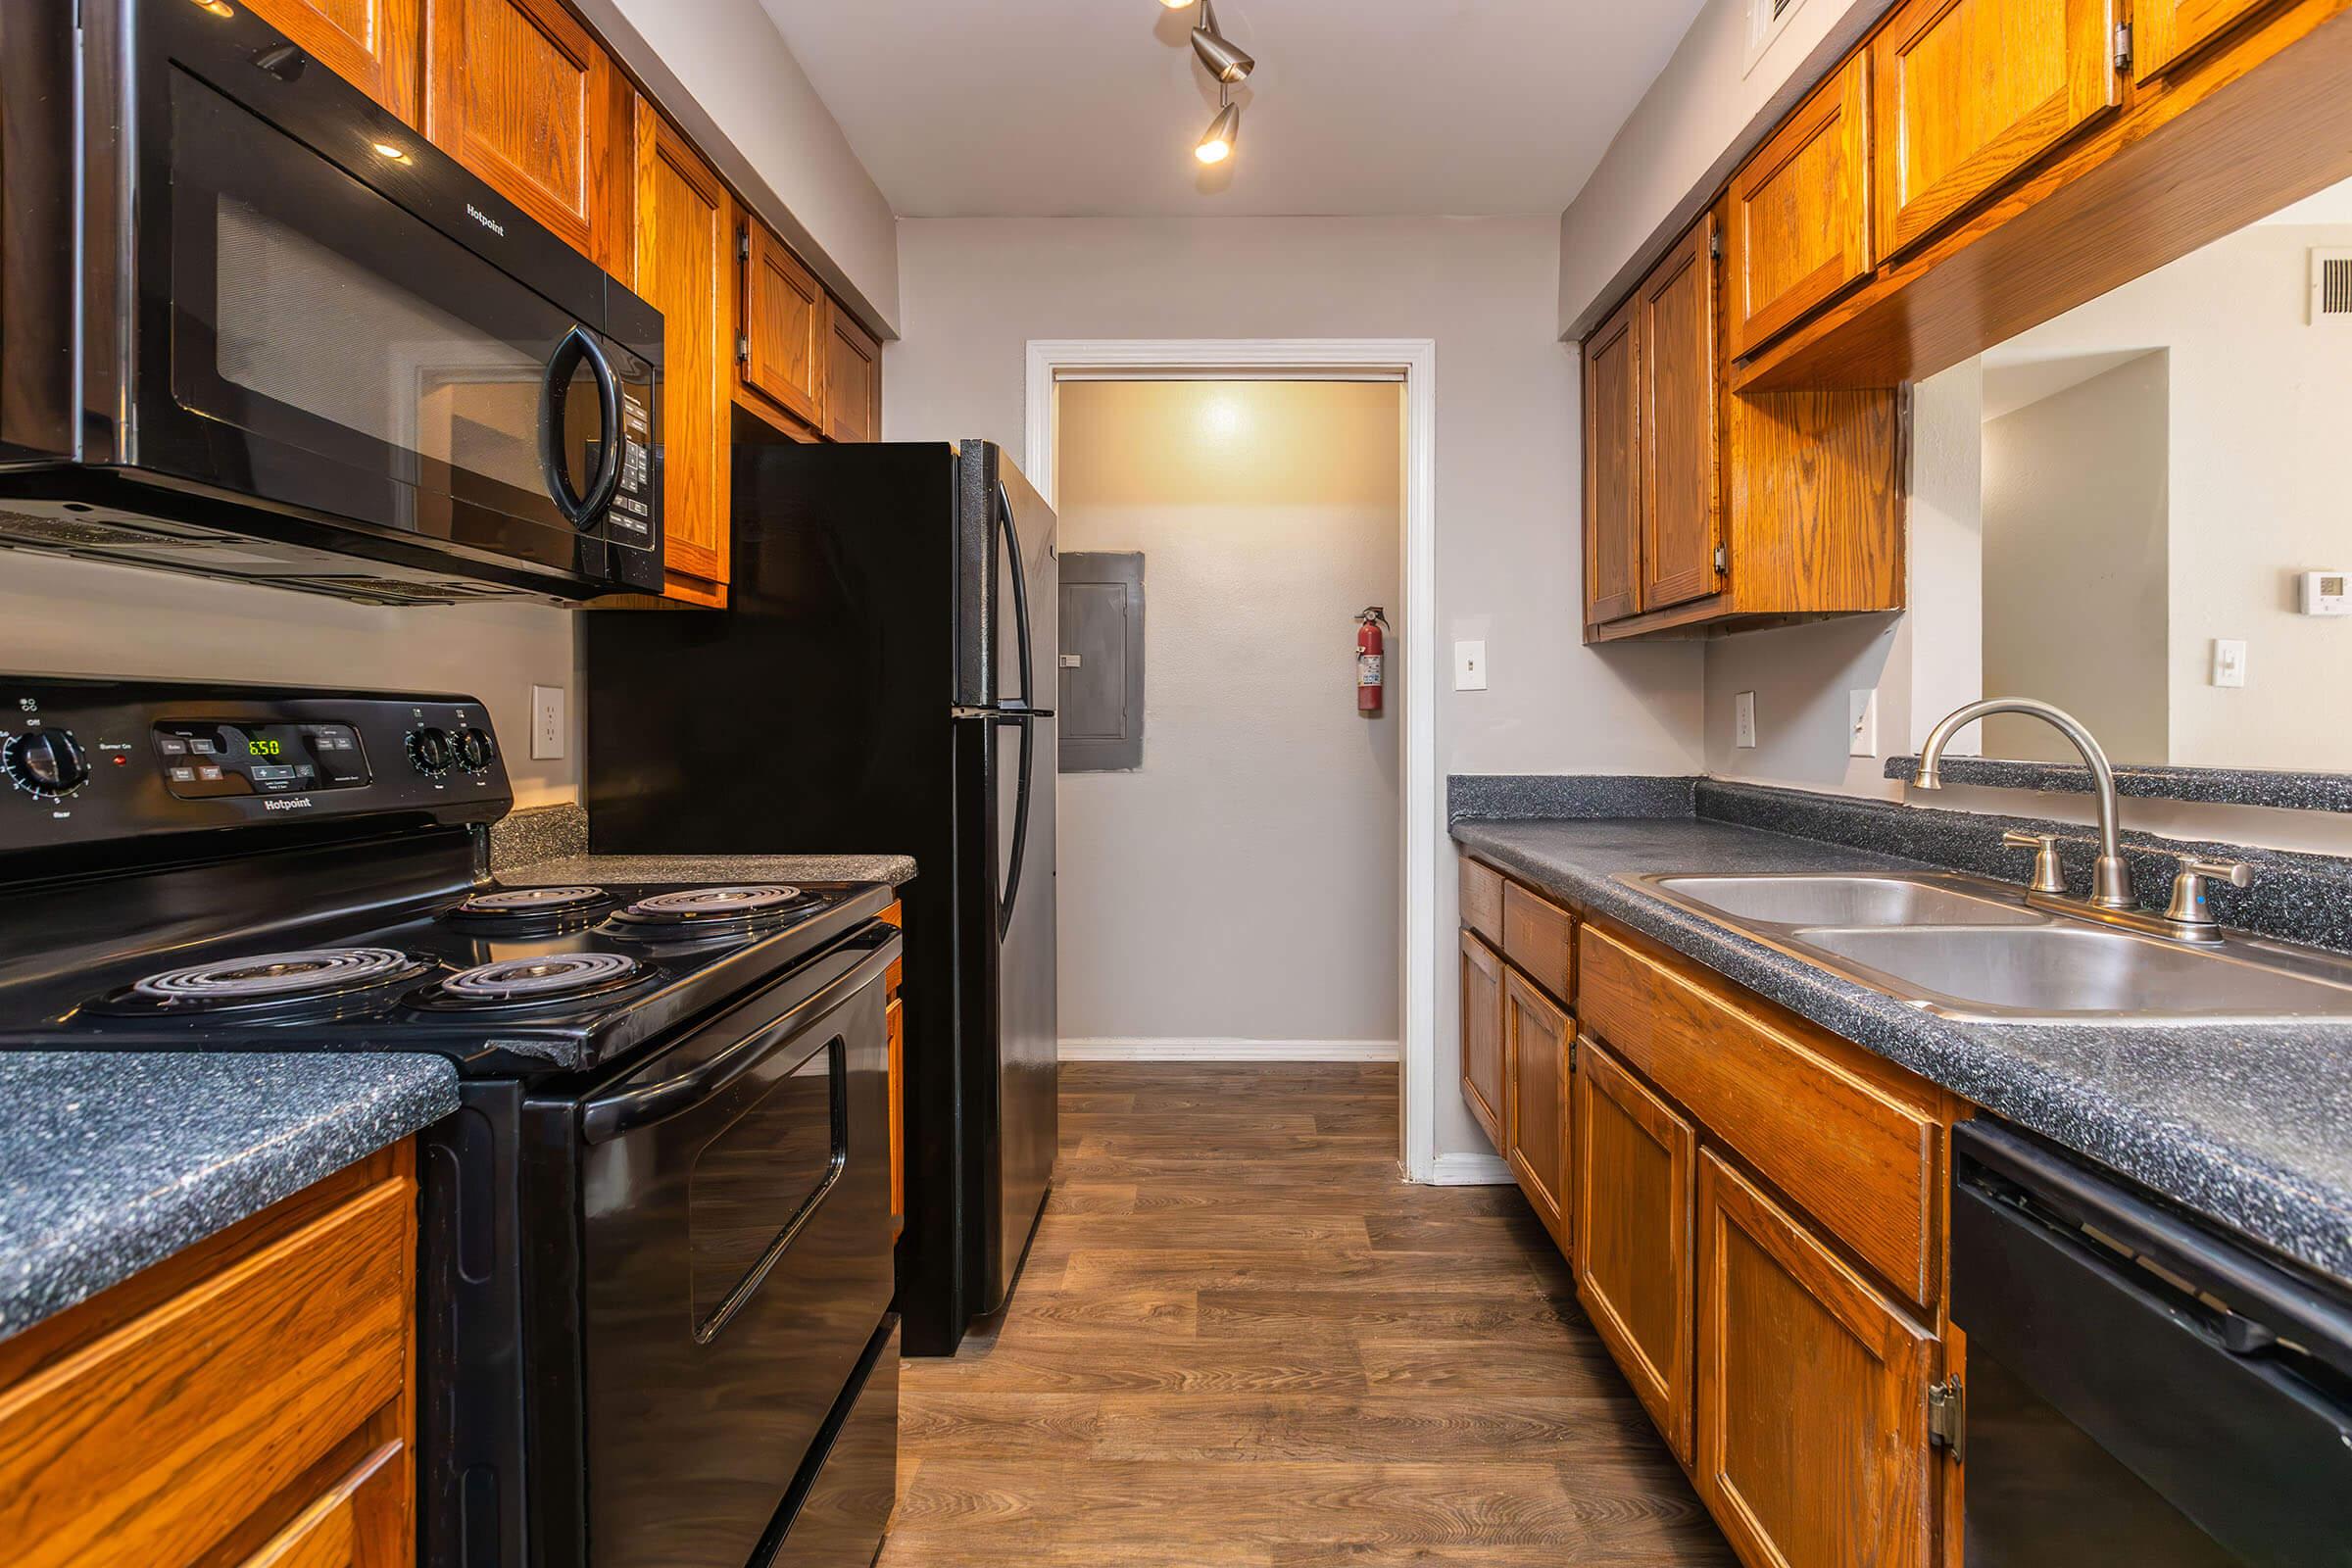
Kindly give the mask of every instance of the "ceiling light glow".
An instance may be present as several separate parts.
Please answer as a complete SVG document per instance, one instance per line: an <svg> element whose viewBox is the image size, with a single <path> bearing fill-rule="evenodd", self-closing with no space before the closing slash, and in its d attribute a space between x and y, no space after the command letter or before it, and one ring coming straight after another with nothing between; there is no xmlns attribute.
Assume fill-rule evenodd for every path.
<svg viewBox="0 0 2352 1568"><path fill-rule="evenodd" d="M1232 156L1238 136L1240 114L1238 106L1226 103L1195 148L1195 156L1202 164L1211 166L1225 162Z"/></svg>

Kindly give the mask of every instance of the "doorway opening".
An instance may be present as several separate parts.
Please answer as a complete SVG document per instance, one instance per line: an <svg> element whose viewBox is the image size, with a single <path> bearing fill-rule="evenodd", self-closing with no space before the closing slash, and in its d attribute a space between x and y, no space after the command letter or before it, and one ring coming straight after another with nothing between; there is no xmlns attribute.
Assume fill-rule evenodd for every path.
<svg viewBox="0 0 2352 1568"><path fill-rule="evenodd" d="M1419 340L1331 343L1032 343L1027 462L1060 514L1063 546L1103 606L1133 603L1143 614L1140 760L1130 769L1114 745L1061 777L1062 1028L1065 1060L1397 1060L1399 1160L1408 1179L1434 1179L1435 879L1440 850L1431 654L1423 635L1433 596L1434 351ZM1377 604L1390 623L1382 716L1357 716L1354 615ZM1098 659L1115 657L1118 632L1097 627ZM1090 684L1096 702L1110 700L1107 679Z"/></svg>

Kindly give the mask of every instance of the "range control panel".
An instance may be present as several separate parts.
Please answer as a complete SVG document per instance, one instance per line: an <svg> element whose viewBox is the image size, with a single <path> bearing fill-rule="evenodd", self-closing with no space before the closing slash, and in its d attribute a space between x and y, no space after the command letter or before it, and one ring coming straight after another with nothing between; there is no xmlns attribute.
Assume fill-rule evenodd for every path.
<svg viewBox="0 0 2352 1568"><path fill-rule="evenodd" d="M469 698L275 689L146 680L83 680L0 674L0 856L285 821L396 813L447 822L493 821L511 807L511 786L487 710Z"/></svg>

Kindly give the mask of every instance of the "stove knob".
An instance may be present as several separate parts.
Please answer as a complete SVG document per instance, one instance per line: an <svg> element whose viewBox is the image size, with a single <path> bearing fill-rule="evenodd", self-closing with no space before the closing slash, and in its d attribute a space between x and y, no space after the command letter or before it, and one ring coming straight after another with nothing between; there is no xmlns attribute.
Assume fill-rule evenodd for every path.
<svg viewBox="0 0 2352 1568"><path fill-rule="evenodd" d="M11 738L0 750L0 769L16 787L43 800L67 795L85 783L91 774L87 759L69 731L41 730Z"/></svg>
<svg viewBox="0 0 2352 1568"><path fill-rule="evenodd" d="M497 756L491 736L481 728L469 728L461 731L456 738L456 753L459 763L469 772L480 773L488 769Z"/></svg>
<svg viewBox="0 0 2352 1568"><path fill-rule="evenodd" d="M408 738L407 747L410 760L416 772L429 777L438 777L447 773L455 760L455 748L449 732L436 727L425 727L412 732Z"/></svg>

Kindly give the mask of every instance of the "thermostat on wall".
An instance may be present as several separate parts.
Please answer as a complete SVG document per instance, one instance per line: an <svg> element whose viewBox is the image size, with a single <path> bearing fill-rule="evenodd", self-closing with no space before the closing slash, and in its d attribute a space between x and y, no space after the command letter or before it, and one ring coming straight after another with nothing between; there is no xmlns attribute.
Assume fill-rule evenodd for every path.
<svg viewBox="0 0 2352 1568"><path fill-rule="evenodd" d="M2352 568L2307 571L2301 575L2300 609L2302 613L2313 615L2335 615L2352 614Z"/></svg>

